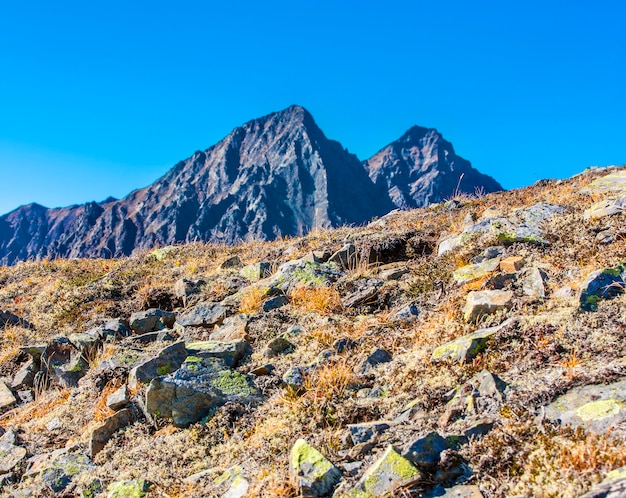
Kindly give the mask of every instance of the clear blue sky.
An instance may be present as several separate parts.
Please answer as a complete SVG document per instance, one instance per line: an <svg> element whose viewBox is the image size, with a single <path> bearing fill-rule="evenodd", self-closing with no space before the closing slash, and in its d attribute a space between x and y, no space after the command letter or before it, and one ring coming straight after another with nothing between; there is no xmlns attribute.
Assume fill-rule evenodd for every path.
<svg viewBox="0 0 626 498"><path fill-rule="evenodd" d="M153 182L178 161L212 145L243 122L297 103L309 109L324 132L364 160L414 124L436 128L455 146L456 152L509 188L527 185L541 178L567 178L588 166L626 163L626 4L621 1L365 1L252 1L224 2L198 1L35 1L2 3L0 17L0 214L33 200L50 207L121 196Z"/></svg>

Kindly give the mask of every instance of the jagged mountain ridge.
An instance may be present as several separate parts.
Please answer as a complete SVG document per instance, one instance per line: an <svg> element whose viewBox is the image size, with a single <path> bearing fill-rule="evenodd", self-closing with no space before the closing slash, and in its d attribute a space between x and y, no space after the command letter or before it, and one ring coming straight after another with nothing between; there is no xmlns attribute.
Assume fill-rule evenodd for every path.
<svg viewBox="0 0 626 498"><path fill-rule="evenodd" d="M327 139L308 111L297 105L284 110L253 120L234 130L219 143L180 162L152 185L132 192L122 200L108 199L101 203L92 202L70 207L49 209L37 204L23 206L0 218L0 262L5 265L28 259L121 256L160 245L197 240L232 243L251 238L266 240L282 236L302 235L314 228L363 223L396 207L407 208L420 206L443 199L453 193L460 175L464 173L462 190L470 193L479 187L488 192L502 189L495 180L474 170L468 162L455 155L451 145L436 131L415 127L367 161L362 162L337 142Z"/></svg>

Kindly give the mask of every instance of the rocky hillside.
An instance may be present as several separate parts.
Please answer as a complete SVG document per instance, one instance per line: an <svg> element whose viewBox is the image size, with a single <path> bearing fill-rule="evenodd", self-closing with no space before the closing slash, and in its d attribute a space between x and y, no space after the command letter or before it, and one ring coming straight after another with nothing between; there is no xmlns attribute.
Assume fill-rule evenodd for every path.
<svg viewBox="0 0 626 498"><path fill-rule="evenodd" d="M169 246L123 258L28 262L0 268L0 487L2 496L169 497L317 496L586 497L623 496L626 489L626 257L623 240L626 235L626 170L591 170L564 181L543 181L524 189L475 197L460 196L425 208L393 212L361 228L317 229L305 237L227 246L208 242Z"/></svg>
<svg viewBox="0 0 626 498"><path fill-rule="evenodd" d="M183 242L206 241L232 244L247 240L272 240L279 237L304 235L312 230L351 224L362 224L397 207L417 207L452 196L456 190L472 193L477 189L486 192L502 190L497 182L471 168L468 162L455 155L451 146L434 130L414 128L399 141L386 148L364 164L337 142L327 139L306 110L296 105L285 110L251 121L236 129L218 144L179 163L151 186L133 192L123 199L48 210L37 203L22 207L0 218L0 263L9 264L28 259L95 257L118 257L157 246Z"/></svg>

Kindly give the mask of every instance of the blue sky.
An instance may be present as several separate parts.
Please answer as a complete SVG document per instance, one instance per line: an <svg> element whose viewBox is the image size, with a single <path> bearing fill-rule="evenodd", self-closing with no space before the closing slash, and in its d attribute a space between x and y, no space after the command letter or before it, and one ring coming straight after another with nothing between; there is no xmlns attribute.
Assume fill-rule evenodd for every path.
<svg viewBox="0 0 626 498"><path fill-rule="evenodd" d="M4 187L0 195L0 214L32 201L51 207L121 196L153 182L178 161L212 145L243 122L297 103L309 109L324 132L364 160L415 124L438 129L462 157L509 188L528 185L541 178L565 178L589 166L626 163L626 39L624 35L625 3L618 1L427 1L243 1L236 2L180 1L34 2L5 2L0 9L0 171Z"/></svg>

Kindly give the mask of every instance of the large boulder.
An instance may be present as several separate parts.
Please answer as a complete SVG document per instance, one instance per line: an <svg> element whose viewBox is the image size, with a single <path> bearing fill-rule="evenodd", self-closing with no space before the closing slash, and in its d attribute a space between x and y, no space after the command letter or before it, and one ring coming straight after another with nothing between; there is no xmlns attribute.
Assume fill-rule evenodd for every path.
<svg viewBox="0 0 626 498"><path fill-rule="evenodd" d="M227 309L219 303L207 302L202 302L181 314L176 320L177 324L184 327L198 327L211 328L222 323L227 315Z"/></svg>
<svg viewBox="0 0 626 498"><path fill-rule="evenodd" d="M184 427L200 420L209 414L212 409L230 401L252 402L256 400L258 392L247 376L229 368L223 361L215 358L202 358L195 356L189 356L179 370L172 374L152 380L146 392L146 410L152 417L170 419L175 426Z"/></svg>

